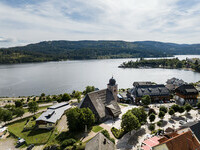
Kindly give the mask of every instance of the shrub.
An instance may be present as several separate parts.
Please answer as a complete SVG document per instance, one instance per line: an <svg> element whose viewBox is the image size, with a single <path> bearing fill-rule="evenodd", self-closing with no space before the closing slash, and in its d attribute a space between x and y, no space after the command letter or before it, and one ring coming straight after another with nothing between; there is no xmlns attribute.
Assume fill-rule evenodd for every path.
<svg viewBox="0 0 200 150"><path fill-rule="evenodd" d="M72 138L68 139L67 139L62 142L61 147L64 148L68 146L72 145L77 142L76 141L76 140Z"/></svg>
<svg viewBox="0 0 200 150"><path fill-rule="evenodd" d="M178 111L179 113L183 113L185 110L186 109L182 106L180 106Z"/></svg>
<svg viewBox="0 0 200 150"><path fill-rule="evenodd" d="M107 130L103 130L101 133L106 137L112 142L115 144L115 140L112 138L110 136Z"/></svg>
<svg viewBox="0 0 200 150"><path fill-rule="evenodd" d="M148 128L150 131L156 130L155 129L155 124L150 124Z"/></svg>
<svg viewBox="0 0 200 150"><path fill-rule="evenodd" d="M165 112L161 111L159 113L159 118L163 119L165 115Z"/></svg>
<svg viewBox="0 0 200 150"><path fill-rule="evenodd" d="M100 132L102 133L102 134L109 139L110 139L110 136L107 130L104 130Z"/></svg>
<svg viewBox="0 0 200 150"><path fill-rule="evenodd" d="M154 130L150 133L157 135L158 134L159 135L164 133L164 130L160 129L156 130Z"/></svg>
<svg viewBox="0 0 200 150"><path fill-rule="evenodd" d="M142 104L145 106L147 106L151 103L151 99L149 95L145 95L144 97L143 95L141 102L142 100Z"/></svg>
<svg viewBox="0 0 200 150"><path fill-rule="evenodd" d="M164 106L161 106L159 109L159 110L165 112L163 113L167 113L168 109Z"/></svg>
<svg viewBox="0 0 200 150"><path fill-rule="evenodd" d="M184 106L186 111L189 112L192 108L192 106L190 104L186 103L185 106Z"/></svg>
<svg viewBox="0 0 200 150"><path fill-rule="evenodd" d="M120 139L124 134L124 130L123 129L119 129L119 131L117 128L113 127L111 129L112 134L116 137L114 138Z"/></svg>
<svg viewBox="0 0 200 150"><path fill-rule="evenodd" d="M162 124L162 122L160 120L158 123L157 121L157 126L159 126L159 128Z"/></svg>
<svg viewBox="0 0 200 150"><path fill-rule="evenodd" d="M170 108L168 113L171 115L174 115L175 112L174 109Z"/></svg>
<svg viewBox="0 0 200 150"><path fill-rule="evenodd" d="M153 122L154 121L156 117L155 114L152 113L149 117L150 122Z"/></svg>
<svg viewBox="0 0 200 150"><path fill-rule="evenodd" d="M156 115L157 114L155 110L151 108L150 107L148 114L149 117L151 114L155 114Z"/></svg>
<svg viewBox="0 0 200 150"><path fill-rule="evenodd" d="M180 111L179 110L179 105L175 104L170 107L176 112Z"/></svg>
<svg viewBox="0 0 200 150"><path fill-rule="evenodd" d="M114 143L115 145L115 139L114 138L110 138L110 141Z"/></svg>

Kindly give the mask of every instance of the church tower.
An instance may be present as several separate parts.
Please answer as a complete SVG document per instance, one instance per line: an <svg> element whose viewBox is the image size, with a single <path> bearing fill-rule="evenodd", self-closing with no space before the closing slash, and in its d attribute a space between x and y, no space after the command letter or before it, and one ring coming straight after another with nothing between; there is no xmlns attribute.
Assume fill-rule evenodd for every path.
<svg viewBox="0 0 200 150"><path fill-rule="evenodd" d="M115 99L115 101L117 101L118 87L117 83L116 85L116 80L112 77L109 81L108 85L107 83L107 88L111 91Z"/></svg>

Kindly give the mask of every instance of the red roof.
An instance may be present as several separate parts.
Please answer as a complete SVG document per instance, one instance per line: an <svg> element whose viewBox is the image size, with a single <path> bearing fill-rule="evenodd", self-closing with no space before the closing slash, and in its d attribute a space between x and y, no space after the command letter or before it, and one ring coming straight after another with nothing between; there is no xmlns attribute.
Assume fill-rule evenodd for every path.
<svg viewBox="0 0 200 150"><path fill-rule="evenodd" d="M156 136L152 137L152 138L145 140L143 143L146 145L142 147L144 150L150 150L152 146L153 148L154 146L159 144L159 141L158 141L160 138Z"/></svg>
<svg viewBox="0 0 200 150"><path fill-rule="evenodd" d="M169 150L190 150L190 149L192 150L199 149L200 145L197 139L193 135L191 131L186 131L188 132L185 132L174 137L170 138L169 139L164 141L159 144L159 145L162 144L166 144Z"/></svg>

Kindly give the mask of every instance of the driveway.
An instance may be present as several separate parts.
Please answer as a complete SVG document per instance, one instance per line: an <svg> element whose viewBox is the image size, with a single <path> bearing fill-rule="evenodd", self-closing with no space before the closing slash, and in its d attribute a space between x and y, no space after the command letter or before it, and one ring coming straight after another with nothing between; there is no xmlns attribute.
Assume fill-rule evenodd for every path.
<svg viewBox="0 0 200 150"><path fill-rule="evenodd" d="M58 132L68 131L66 130L68 130L67 121L66 115L63 115L59 121L56 127L57 127Z"/></svg>
<svg viewBox="0 0 200 150"><path fill-rule="evenodd" d="M15 139L14 139L10 137L9 138L3 139L0 140L0 150L18 150L18 148L15 148L15 143L16 143Z"/></svg>

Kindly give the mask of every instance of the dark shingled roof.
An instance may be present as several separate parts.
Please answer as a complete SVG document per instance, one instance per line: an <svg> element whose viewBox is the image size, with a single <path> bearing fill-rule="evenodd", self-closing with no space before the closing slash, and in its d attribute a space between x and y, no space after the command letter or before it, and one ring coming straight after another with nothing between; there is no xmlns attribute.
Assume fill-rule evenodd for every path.
<svg viewBox="0 0 200 150"><path fill-rule="evenodd" d="M193 94L197 95L198 93L198 91L193 85L189 84L186 84L182 85L176 89L175 88L175 92L180 93L184 95L193 95Z"/></svg>
<svg viewBox="0 0 200 150"><path fill-rule="evenodd" d="M141 85L136 87L133 94L134 95L137 97L141 97L146 95L155 96L166 96L170 95L170 94L169 90L162 84L158 84L160 85Z"/></svg>
<svg viewBox="0 0 200 150"><path fill-rule="evenodd" d="M152 85L152 82L148 81L144 82L134 82L133 85L135 87L145 85Z"/></svg>
<svg viewBox="0 0 200 150"><path fill-rule="evenodd" d="M190 127L190 128L200 142L200 122L199 122L191 126Z"/></svg>
<svg viewBox="0 0 200 150"><path fill-rule="evenodd" d="M102 89L104 90L95 91L88 93L81 103L79 107L81 108L85 107L89 107L93 112L95 114L99 116L95 116L101 118L99 119L106 117L106 115L110 115L112 114L109 114L109 110L112 113L113 117L118 117L121 112L121 110L119 106L115 100L111 91L107 89Z"/></svg>
<svg viewBox="0 0 200 150"><path fill-rule="evenodd" d="M115 150L115 146L114 143L113 143L101 133L99 133L89 141L86 145L85 150Z"/></svg>

